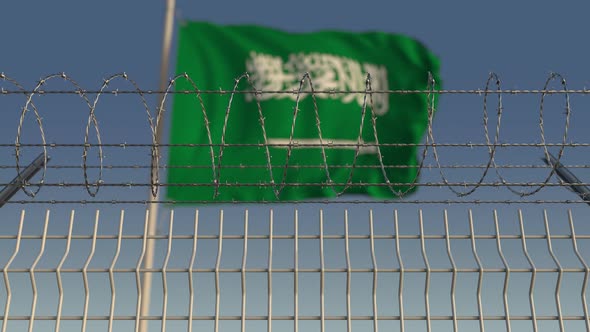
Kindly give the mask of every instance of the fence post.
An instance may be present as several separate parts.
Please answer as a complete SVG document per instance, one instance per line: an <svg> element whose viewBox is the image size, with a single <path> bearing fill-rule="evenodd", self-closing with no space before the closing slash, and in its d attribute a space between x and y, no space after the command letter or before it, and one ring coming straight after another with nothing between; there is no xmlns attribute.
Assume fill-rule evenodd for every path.
<svg viewBox="0 0 590 332"><path fill-rule="evenodd" d="M173 32L176 0L167 0L164 25L159 88L160 92L166 90L168 83L168 73L169 57ZM158 206L159 188L154 195L150 187L149 192L150 201L148 204L149 217L148 222L148 236L156 236L157 228ZM143 272L141 309L140 316L148 316L151 297L152 273ZM161 113L163 110L163 102L164 94L160 93L158 96L158 107L156 117L156 144L160 144L162 140L162 136L163 118ZM149 269L153 267L155 243L154 238L147 241L144 269ZM139 330L142 332L147 332L147 320L140 320L140 326ZM151 183L155 183L155 174L152 169L151 178ZM158 154L154 157L159 158L159 149Z"/></svg>

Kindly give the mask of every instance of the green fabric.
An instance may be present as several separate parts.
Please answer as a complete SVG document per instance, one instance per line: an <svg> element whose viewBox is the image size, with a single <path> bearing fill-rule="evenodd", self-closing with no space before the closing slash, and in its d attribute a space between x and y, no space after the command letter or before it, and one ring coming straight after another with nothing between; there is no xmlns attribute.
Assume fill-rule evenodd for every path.
<svg viewBox="0 0 590 332"><path fill-rule="evenodd" d="M297 90L305 72L309 72L315 90L364 91L367 72L371 74L372 90L427 89L428 72L432 73L439 85L439 60L420 43L409 37L377 32L357 33L330 31L307 33L292 33L256 26L221 26L200 22L190 22L180 27L177 68L177 74L187 73L199 90L233 90L236 78L247 71L257 90ZM280 190L279 200L299 200L334 196L348 184L356 147L326 147L325 154L334 191L328 185L324 160L321 147L311 146L292 149L286 174L287 147L269 146L272 175L268 171L266 148L262 146L224 147L220 169L218 167L223 129L231 94L201 93L209 124L214 156L214 166L221 185L216 197L209 139L203 112L197 94L178 94L174 95L170 144L197 144L202 146L171 146L169 152L168 184L167 198L179 201L276 201L275 190ZM418 143L422 141L428 121L426 94L375 94L373 100L379 143ZM315 98L319 115L323 142L356 144L360 128L364 93L326 94L317 93ZM253 93L237 93L232 100L225 135L225 144L265 144L256 98ZM289 143L296 102L296 94L259 94L268 144ZM302 144L320 142L312 94L301 94L292 140ZM354 167L352 181L344 193L366 194L381 199L396 197L387 186L354 186L355 183L386 183L382 168ZM417 147L380 147L384 165L417 165ZM417 168L384 168L391 183L412 183L416 176ZM381 165L374 146L361 149L356 162L357 166ZM367 107L362 130L362 140L366 143L375 143L370 106ZM175 91L196 89L185 77L176 80ZM238 86L238 90L253 90L244 78ZM409 186L395 186L394 190L407 190ZM302 90L311 90L307 80ZM322 166L318 167L296 168L292 166ZM198 184L180 187L174 184ZM299 183L314 184L290 186ZM199 166L191 169L183 166Z"/></svg>

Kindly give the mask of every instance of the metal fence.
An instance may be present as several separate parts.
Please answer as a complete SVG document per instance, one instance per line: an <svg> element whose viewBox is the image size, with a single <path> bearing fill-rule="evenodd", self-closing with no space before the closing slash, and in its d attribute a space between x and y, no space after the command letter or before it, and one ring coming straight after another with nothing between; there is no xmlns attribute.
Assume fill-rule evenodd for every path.
<svg viewBox="0 0 590 332"><path fill-rule="evenodd" d="M473 214L468 213L469 232L460 234L449 233L449 219L446 211L437 222L443 225L444 233L428 233L425 229L421 210L418 215L418 232L406 234L399 231L401 221L396 210L389 218L390 232L375 233L373 212L367 217L369 234L350 234L348 211L340 221L329 220L343 229L337 233L327 233L323 212L313 222L317 229L316 234L300 234L299 214L296 210L289 225L293 232L289 234L276 234L273 230L277 222L271 212L266 222L267 234L250 234L247 209L243 215L242 234L227 234L222 211L216 224L218 234L200 234L198 210L192 220L193 232L178 234L174 232L174 225L182 222L170 215L165 234L147 237L147 217L143 234L124 234L123 229L125 218L122 210L116 233L98 234L99 216L97 211L92 234L73 234L74 215L73 211L66 234L51 234L49 211L44 221L42 234L26 234L23 230L26 218L23 211L16 235L1 235L2 242L10 242L12 250L5 249L8 260L2 267L6 291L3 315L3 329L10 331L41 325L43 329L132 330L139 326L142 293L140 273L156 273L160 280L154 284L155 300L150 314L141 318L154 322L158 329L199 331L208 327L217 330L257 329L331 330L345 329L418 330L478 329L504 330L556 330L588 328L587 287L589 268L581 250L590 235L576 233L573 218L569 215L570 234L556 234L551 232L546 213L544 234L526 234L522 214L518 216L519 233L503 233L494 210L494 232L484 234L475 232ZM148 269L141 268L148 239L154 239L162 259L160 266ZM29 266L19 267L14 259L23 254L35 259ZM554 266L547 266L546 258L532 252L548 251ZM183 264L176 260L176 267L169 264L173 255L181 255ZM38 266L41 259L59 263L46 267ZM255 274L266 279L252 285ZM81 253L71 258L74 244ZM558 260L556 245L566 259ZM254 258L250 252L252 243L256 243ZM471 255L475 264L467 264L467 255ZM94 260L101 261L100 266L90 267ZM478 248L491 251L478 255ZM53 242L53 253L45 248ZM103 287L91 286L94 281ZM68 268L64 263L73 259ZM250 322L264 322L260 326ZM198 255L200 249L207 253Z"/></svg>
<svg viewBox="0 0 590 332"><path fill-rule="evenodd" d="M0 159L17 161L0 165L0 177L8 179L21 172L34 150L52 158L42 169L42 180L21 183L22 191L0 210L3 226L0 230L0 256L4 285L0 295L0 319L3 331L92 331L187 330L402 331L556 331L590 330L586 291L589 273L590 229L586 220L588 200L563 189L583 188L589 183L567 183L555 176L559 166L541 162L553 152L558 160L584 180L589 167L582 153L588 146L583 112L575 122L571 110L574 99L582 109L589 90L570 90L561 76L553 73L539 90L502 90L498 76L492 73L482 90L435 90L432 81L424 91L371 91L369 78L366 91L314 91L310 75L303 76L298 91L258 91L248 85L248 75L239 76L232 89L179 91L172 89L178 80L191 80L183 74L170 81L167 91L143 90L125 74L111 76L96 90L86 90L65 74L47 76L30 90L2 73L0 77L0 106L6 114L0 135ZM419 188L413 196L400 193L394 199L376 200L358 195L280 203L269 201L211 203L197 199L191 208L161 197L155 201L145 198L171 185L165 181L167 155L170 144L156 142L158 123L162 121L167 98L176 93L194 94L196 110L206 112L201 95L227 100L226 124L233 100L247 94L294 94L295 120L300 100L322 94L362 94L365 99L358 115L373 120L372 128L377 136L371 104L372 94L420 94L440 98L438 110L429 102L425 142L396 144L417 146L419 159L416 165L386 165L380 157L376 165L333 164L324 156L320 165L305 165L327 175L320 183L283 183L273 180L271 161L248 167L268 170L271 176L249 184L220 182L216 170L245 167L223 163L218 148L240 148L243 143L218 141L185 146L211 155L211 164L185 166L212 173L210 182L186 184L216 189L249 185L276 189L281 186L394 187L397 183L329 183L329 169L368 167L383 170L391 168L417 168L419 177L407 185ZM473 112L444 116L455 107L480 107L483 100L483 131L469 126ZM512 119L504 107L507 99L521 107L538 110L533 127L521 122L534 117L526 112ZM149 232L146 203L159 203L163 209L157 232ZM323 151L340 147L338 143L320 140L319 146L291 139L284 145L289 149L310 145ZM362 148L383 148L384 144L361 142L360 133L356 143L349 144L357 156ZM462 131L483 134L484 142L472 142L459 135ZM146 310L144 276L149 274L155 279L147 291L151 300ZM314 127L323 120L320 110L314 108ZM277 145L265 139L255 146L264 149ZM141 128L131 130L129 124L139 124L139 110L144 114ZM265 110L258 103L256 111L263 126ZM162 103L152 110L148 105L163 94ZM495 119L489 117L488 102L493 98ZM288 163L281 167L283 172L303 166ZM84 112L64 111L79 108L81 99ZM507 143L500 134L507 125ZM147 255L155 260L146 267Z"/></svg>

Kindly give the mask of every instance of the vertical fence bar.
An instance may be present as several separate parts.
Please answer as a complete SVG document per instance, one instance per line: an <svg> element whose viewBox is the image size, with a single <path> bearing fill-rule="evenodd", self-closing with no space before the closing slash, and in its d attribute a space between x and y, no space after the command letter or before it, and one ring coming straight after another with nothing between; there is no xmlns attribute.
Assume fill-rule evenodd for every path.
<svg viewBox="0 0 590 332"><path fill-rule="evenodd" d="M15 250L7 262L3 269L3 274L5 285L6 293L7 295L5 305L3 321L2 332L6 332L9 314L10 307L12 298L12 290L10 284L8 273L10 267L15 258L19 252L20 248L23 226L24 224L25 210L22 210L19 224L15 246Z"/></svg>
<svg viewBox="0 0 590 332"><path fill-rule="evenodd" d="M35 274L35 270L37 265L44 253L47 235L49 219L50 212L51 211L47 210L45 220L42 238L40 251L33 263L30 270L30 276L32 288L33 296L32 304L31 309L31 316L29 322L29 326L28 331L31 332L33 331L34 324L36 311L38 296L38 292L36 282Z"/></svg>
<svg viewBox="0 0 590 332"><path fill-rule="evenodd" d="M198 229L199 215L199 211L197 208L195 211L195 220L194 225L193 240L192 255L190 260L190 264L188 272L189 292L189 300L188 323L188 332L192 332L193 319L194 303L194 289L193 280L194 266L196 257L197 249L197 239Z"/></svg>
<svg viewBox="0 0 590 332"><path fill-rule="evenodd" d="M533 261L530 256L527 249L523 218L522 214L522 210L518 210L519 217L519 221L521 233L522 245L523 251L528 262L532 269L532 273L529 291L529 299L530 303L531 315L533 327L533 331L536 332L538 331L537 320L534 298L534 289L537 269L536 268Z"/></svg>
<svg viewBox="0 0 590 332"><path fill-rule="evenodd" d="M324 238L323 215L323 211L324 210L320 209L320 232L319 236L320 246L320 331L323 332L325 331L325 292L324 294L325 288L325 279L324 273L325 273L324 250Z"/></svg>
<svg viewBox="0 0 590 332"><path fill-rule="evenodd" d="M162 332L166 332L167 309L168 303L168 294L167 273L168 265L171 253L172 243L173 226L174 218L174 210L171 210L170 213L168 241L167 251L162 270L163 295L162 316L162 323L161 328Z"/></svg>
<svg viewBox="0 0 590 332"><path fill-rule="evenodd" d="M548 220L547 213L544 209L544 217L545 227L547 238L547 243L550 255L552 258L558 269L558 275L555 292L555 300L558 317L559 324L561 332L564 332L564 327L562 311L560 297L560 292L563 273L562 267L553 251L551 237Z"/></svg>
<svg viewBox="0 0 590 332"><path fill-rule="evenodd" d="M160 80L159 85L160 91L165 91L168 84L168 66L170 63L170 47L172 44L172 37L174 26L174 17L176 9L176 0L166 0L166 10L164 18L164 30L162 36L162 60L160 64ZM154 165L153 163L159 163L160 153L159 147L152 147L152 151L156 150L156 155L152 156L152 171L150 177L151 184L148 195L150 202L148 205L149 216L148 223L148 232L150 236L156 235L158 226L158 202L161 187L156 187L157 191L153 193L153 185L159 184L159 179L155 177L159 171L158 165ZM158 94L158 108L156 116L156 126L154 133L157 146L162 143L162 134L164 126L164 118L162 115L164 112L164 94ZM149 272L144 275L142 305L141 316L149 315L152 283L152 273ZM154 250L156 244L154 240L150 240L147 244L147 253L145 259L145 268L148 269L152 268L154 259ZM148 321L140 321L140 328L141 332L147 332L148 328Z"/></svg>
<svg viewBox="0 0 590 332"><path fill-rule="evenodd" d="M403 297L404 273L404 267L402 258L400 250L399 240L400 233L399 235L398 222L398 214L397 210L394 210L394 222L395 238L396 252L400 267L399 280L398 293L398 297L400 317L400 332L404 332L405 330L404 318Z"/></svg>
<svg viewBox="0 0 590 332"><path fill-rule="evenodd" d="M372 291L373 311L373 322L374 332L378 332L378 319L377 296L377 290L378 270L376 257L375 252L374 234L373 213L372 208L369 213L370 242L371 255L373 272L373 287Z"/></svg>
<svg viewBox="0 0 590 332"><path fill-rule="evenodd" d="M70 249L74 217L75 213L73 209L71 212L67 238L66 247L64 254L61 259L56 270L56 275L59 295L58 302L58 306L57 310L56 319L55 331L59 332L62 313L63 303L63 293L64 295L61 271L64 263L69 253Z"/></svg>
<svg viewBox="0 0 590 332"><path fill-rule="evenodd" d="M446 208L444 211L444 218L445 236L447 252L452 268L452 276L450 298L451 296L451 308L452 312L453 328L454 332L458 332L458 327L456 307L456 296L455 298L456 291L457 269L453 256L451 248L449 228L448 225L448 216Z"/></svg>
<svg viewBox="0 0 590 332"><path fill-rule="evenodd" d="M216 293L215 304L214 330L214 332L219 332L219 326L220 296L220 281L219 277L220 273L220 267L222 252L222 248L223 240L222 242L223 234L223 210L220 210L218 247L216 263L214 271L215 275L215 289Z"/></svg>
<svg viewBox="0 0 590 332"><path fill-rule="evenodd" d="M576 236L571 209L568 212L568 216L571 233L572 239L572 244L576 255L584 267L585 272L583 284L581 292L581 299L583 307L584 314L584 318L586 325L586 329L590 332L590 324L588 308L587 303L586 293L590 272L590 268L584 259L579 252L577 243Z"/></svg>
<svg viewBox="0 0 590 332"><path fill-rule="evenodd" d="M243 251L241 269L241 288L242 293L241 304L241 331L244 332L246 331L245 322L246 324L246 275L248 244L248 211L246 209L244 219L244 234Z"/></svg>
<svg viewBox="0 0 590 332"><path fill-rule="evenodd" d="M511 332L510 313L508 299L508 291L510 276L510 268L504 255L501 244L501 237L499 229L497 210L494 210L493 214L494 216L494 221L495 225L497 246L498 252L504 266L506 272L505 273L503 292L503 300L505 315L505 320L507 332Z"/></svg>
<svg viewBox="0 0 590 332"><path fill-rule="evenodd" d="M112 332L114 313L116 301L116 290L113 270L118 259L120 253L123 228L124 218L124 210L121 210L120 221L118 235L116 252L114 256L113 260L109 268L109 277L111 292L111 300L109 317L108 326L108 331Z"/></svg>
<svg viewBox="0 0 590 332"><path fill-rule="evenodd" d="M273 211L274 210L270 209L269 230L269 245L268 268L267 280L268 292L268 322L267 320L268 328L267 326L268 332L272 332L272 265L273 251L272 253L273 247Z"/></svg>
<svg viewBox="0 0 590 332"><path fill-rule="evenodd" d="M88 317L88 310L90 293L88 279L88 267L93 257L95 252L97 235L100 210L96 211L94 227L92 238L91 250L83 268L83 280L85 292L85 296L83 313L82 324L82 332L86 332L86 325Z"/></svg>
<svg viewBox="0 0 590 332"><path fill-rule="evenodd" d="M162 40L162 48L159 81L159 90L162 91L166 90L168 83L169 58L172 41L176 4L176 0L166 0L166 7ZM148 194L150 202L148 205L149 216L148 223L148 232L149 236L157 235L158 202L160 191L153 192L153 184L157 185L159 168L153 169L156 165L152 164L150 179L152 186L149 187ZM141 309L141 316L149 315L149 310L151 295L152 273L148 272L143 275L143 293ZM154 135L157 146L162 143L163 128L164 94L158 94L158 105ZM147 244L145 262L144 268L148 269L152 268L153 264L155 244L155 240L150 240ZM156 156L152 156L152 163L159 163L159 147L152 147L152 153L155 151ZM147 332L147 321L140 321L140 332ZM156 187L158 190L162 187Z"/></svg>
<svg viewBox="0 0 590 332"><path fill-rule="evenodd" d="M146 210L144 225L144 230L142 238L142 250L135 269L136 285L137 296L136 313L135 328L135 332L139 332L140 328L142 311L142 291L141 274L140 272L146 251L147 241L148 236L149 216L149 210Z"/></svg>
<svg viewBox="0 0 590 332"><path fill-rule="evenodd" d="M478 275L477 298L478 311L479 317L479 321L480 331L484 332L485 326L483 317L484 317L481 293L482 288L483 276L483 267L480 259L477 252L473 222L472 210L470 208L468 212L469 216L469 220L471 243L472 250L475 259L478 266Z"/></svg>
<svg viewBox="0 0 590 332"><path fill-rule="evenodd" d="M351 266L350 261L349 238L348 215L348 210L345 210L344 221L344 227L345 247L346 269L346 311L347 331L350 332L352 331L351 308Z"/></svg>
<svg viewBox="0 0 590 332"><path fill-rule="evenodd" d="M298 214L298 210L295 210L294 219L294 332L299 332L299 296L298 289L299 261L298 263L299 258L298 241L299 235Z"/></svg>
<svg viewBox="0 0 590 332"><path fill-rule="evenodd" d="M426 321L427 331L430 332L431 330L430 302L429 301L430 277L431 270L425 247L422 210L420 208L419 213L419 222L420 234L421 250L424 264L426 268L425 285L425 289L424 293L425 299L425 307Z"/></svg>

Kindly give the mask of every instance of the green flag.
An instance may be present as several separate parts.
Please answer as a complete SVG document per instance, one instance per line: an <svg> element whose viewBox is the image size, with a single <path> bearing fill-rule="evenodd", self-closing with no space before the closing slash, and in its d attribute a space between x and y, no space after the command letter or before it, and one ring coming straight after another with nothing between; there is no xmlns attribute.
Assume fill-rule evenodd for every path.
<svg viewBox="0 0 590 332"><path fill-rule="evenodd" d="M371 91L396 90L427 90L429 71L438 84L439 60L422 45L409 37L377 32L357 33L330 31L307 33L292 33L256 26L221 26L200 22L188 22L180 28L179 37L177 72L189 74L176 79L170 141L167 197L177 201L261 201L300 200L335 196L339 194L364 194L383 199L396 197L395 191L414 191L409 185L415 180L418 169L406 166L417 165L417 148L413 146L391 146L396 143L420 143L428 123L427 94L373 93L372 97L365 93L369 73ZM214 92L233 90L237 79L246 71L249 76L237 81L236 94ZM254 94L254 90L269 92ZM194 93L177 93L189 90Z"/></svg>

